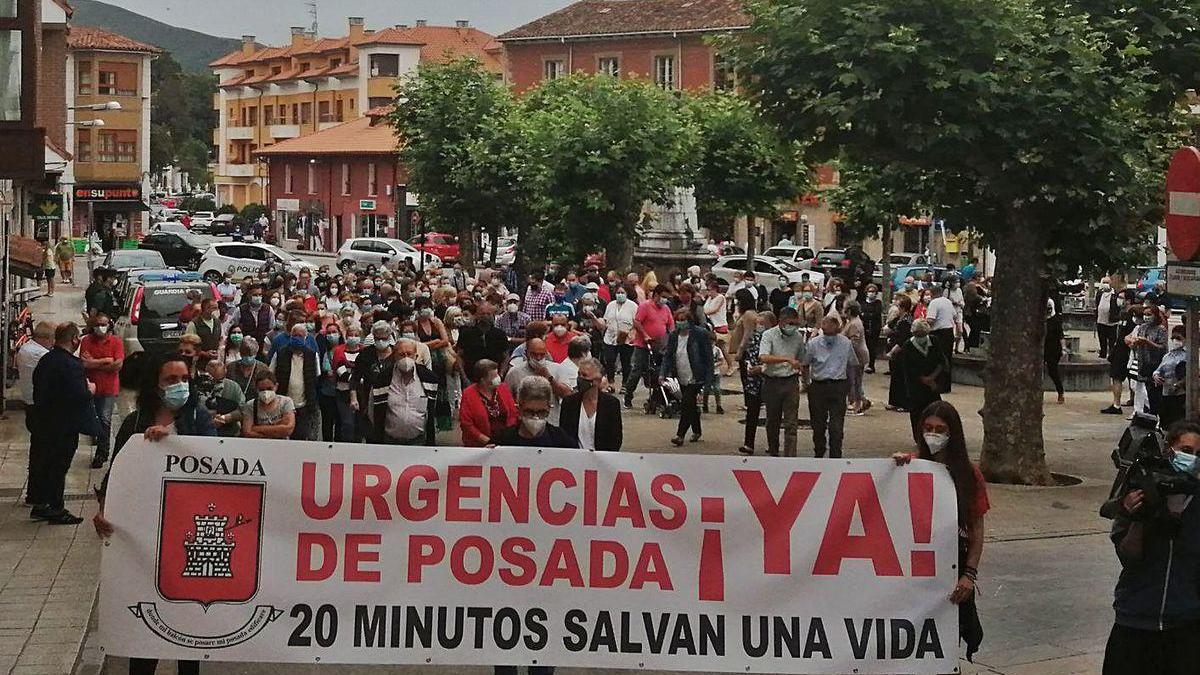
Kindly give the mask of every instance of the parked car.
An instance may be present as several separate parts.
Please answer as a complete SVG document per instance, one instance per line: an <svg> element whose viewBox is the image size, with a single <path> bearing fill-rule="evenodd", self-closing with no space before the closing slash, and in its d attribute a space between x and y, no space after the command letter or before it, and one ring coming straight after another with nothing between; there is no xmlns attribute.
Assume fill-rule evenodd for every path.
<svg viewBox="0 0 1200 675"><path fill-rule="evenodd" d="M939 282L943 281L947 275L947 270L944 266L927 265L908 265L895 268L892 273L892 282L891 286L893 291L899 290L903 287L904 281L907 277L911 276L918 279L924 276L926 272L933 272L933 278L935 282Z"/></svg>
<svg viewBox="0 0 1200 675"><path fill-rule="evenodd" d="M123 270L116 274L113 290L117 304L124 307L132 291L142 284L144 280L155 275L176 275L183 271L170 267L162 268L135 268Z"/></svg>
<svg viewBox="0 0 1200 675"><path fill-rule="evenodd" d="M168 267L161 253L154 250L132 249L115 249L109 251L105 256L100 266L118 271L136 268L163 268Z"/></svg>
<svg viewBox="0 0 1200 675"><path fill-rule="evenodd" d="M139 381L141 370L147 362L147 357L155 357L175 351L185 327L178 318L186 302L187 293L198 289L204 299L220 298L215 284L204 281L198 273L169 270L143 274L131 282L119 316L114 323L113 334L122 339L126 357L120 376L130 382Z"/></svg>
<svg viewBox="0 0 1200 675"><path fill-rule="evenodd" d="M199 233L206 232L211 223L215 217L214 212L208 211L197 211L191 215L191 221L190 225L193 230Z"/></svg>
<svg viewBox="0 0 1200 675"><path fill-rule="evenodd" d="M205 279L215 283L221 279L226 272L231 272L236 279L251 274L256 274L269 266L281 267L296 274L302 269L317 270L316 265L302 259L283 249L271 244L242 242L211 244L201 260L198 269Z"/></svg>
<svg viewBox="0 0 1200 675"><path fill-rule="evenodd" d="M820 271L802 269L785 260L760 256L755 258L753 267L758 283L765 286L769 289L783 282L789 285L796 283L808 282L819 285L824 283L825 277ZM725 285L731 284L737 271L746 271L748 263L746 255L734 255L718 259L711 269L711 273Z"/></svg>
<svg viewBox="0 0 1200 675"><path fill-rule="evenodd" d="M234 231L240 227L244 233L245 229L245 223L239 214L225 213L216 216L206 228L208 234L216 236L220 236L231 235Z"/></svg>
<svg viewBox="0 0 1200 675"><path fill-rule="evenodd" d="M181 223L177 221L165 220L156 223L151 227L151 232L168 232L182 234L188 234L192 232Z"/></svg>
<svg viewBox="0 0 1200 675"><path fill-rule="evenodd" d="M930 263L929 258L925 254L915 253L891 253L888 258L890 269L894 271L897 267L916 265L925 265ZM876 267L872 275L872 281L878 286L882 288L882 269L880 262Z"/></svg>
<svg viewBox="0 0 1200 675"><path fill-rule="evenodd" d="M168 266L194 270L198 267L201 259L210 244L200 237L189 232L168 232L160 231L147 234L139 244L139 250L146 250L159 251Z"/></svg>
<svg viewBox="0 0 1200 675"><path fill-rule="evenodd" d="M516 251L515 251L517 240L513 237L499 237L496 243L496 263L502 265L510 265L515 263ZM482 248L479 254L479 264L491 262L491 242L485 237L482 243Z"/></svg>
<svg viewBox="0 0 1200 675"><path fill-rule="evenodd" d="M789 261L794 265L802 269L812 269L817 255L815 251L810 247L798 246L776 246L766 250L762 255Z"/></svg>
<svg viewBox="0 0 1200 675"><path fill-rule="evenodd" d="M370 266L394 268L401 260L407 260L415 269L420 266L423 255L426 267L440 267L440 259L432 253L422 253L403 240L388 238L365 237L346 240L338 251L337 258L337 267L345 272Z"/></svg>
<svg viewBox="0 0 1200 675"><path fill-rule="evenodd" d="M421 234L408 241L415 249L430 252L445 262L454 262L460 255L460 246L456 237L448 234L432 232L425 234L423 241Z"/></svg>

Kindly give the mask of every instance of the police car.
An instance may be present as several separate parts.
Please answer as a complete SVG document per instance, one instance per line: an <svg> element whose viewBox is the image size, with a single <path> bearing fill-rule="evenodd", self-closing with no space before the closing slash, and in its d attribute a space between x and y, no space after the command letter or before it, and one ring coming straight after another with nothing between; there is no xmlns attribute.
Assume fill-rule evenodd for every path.
<svg viewBox="0 0 1200 675"><path fill-rule="evenodd" d="M304 260L277 246L263 243L231 242L229 243L213 243L204 254L197 269L204 279L216 283L228 272L238 279L248 275L255 275L269 267L281 268L293 273L299 273L302 269L317 270L317 265Z"/></svg>
<svg viewBox="0 0 1200 675"><path fill-rule="evenodd" d="M216 299L220 297L215 285L203 279L198 272L161 271L144 273L132 278L126 297L122 303L122 311L114 326L114 334L122 339L126 357L121 375L122 381L134 387L139 381L140 369L147 356L158 356L175 351L186 326L179 319L181 311L187 303L187 294L193 290L199 290L203 299Z"/></svg>

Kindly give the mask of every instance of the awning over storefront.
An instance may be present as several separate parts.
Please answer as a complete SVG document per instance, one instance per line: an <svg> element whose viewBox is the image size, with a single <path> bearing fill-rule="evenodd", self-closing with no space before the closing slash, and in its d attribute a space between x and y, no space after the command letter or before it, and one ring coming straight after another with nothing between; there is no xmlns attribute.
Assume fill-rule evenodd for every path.
<svg viewBox="0 0 1200 675"><path fill-rule="evenodd" d="M140 211L150 211L150 207L140 200L114 200L110 201L99 201L91 202L91 208L96 212L117 212Z"/></svg>

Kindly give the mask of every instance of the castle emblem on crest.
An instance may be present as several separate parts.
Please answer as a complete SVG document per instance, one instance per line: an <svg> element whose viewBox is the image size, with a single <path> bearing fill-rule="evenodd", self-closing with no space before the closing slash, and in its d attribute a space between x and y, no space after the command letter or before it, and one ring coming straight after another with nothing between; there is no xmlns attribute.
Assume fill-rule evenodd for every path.
<svg viewBox="0 0 1200 675"><path fill-rule="evenodd" d="M194 514L195 532L185 538L186 563L181 576L188 577L217 578L228 578L233 576L230 564L231 556L236 544L226 531L228 516ZM208 513L212 514L216 509L215 504L208 504ZM243 524L245 520L239 515L235 526Z"/></svg>

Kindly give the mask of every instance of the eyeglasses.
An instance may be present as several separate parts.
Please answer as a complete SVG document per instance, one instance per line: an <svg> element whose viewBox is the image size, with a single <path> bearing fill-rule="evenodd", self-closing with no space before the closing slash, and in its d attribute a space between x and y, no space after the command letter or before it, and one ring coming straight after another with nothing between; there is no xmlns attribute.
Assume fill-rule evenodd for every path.
<svg viewBox="0 0 1200 675"><path fill-rule="evenodd" d="M548 419L549 415L549 411L526 411L522 410L521 415L526 418L533 419L544 420Z"/></svg>

